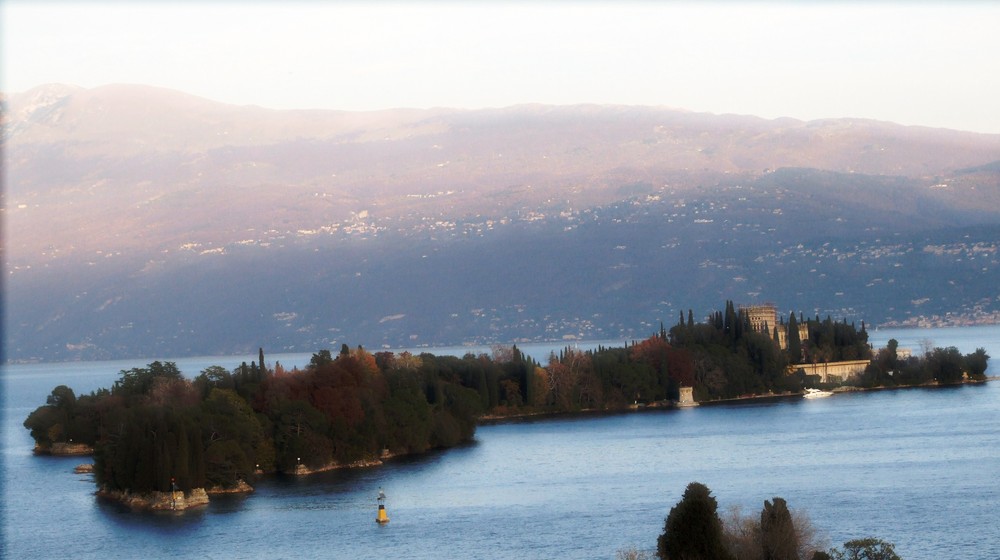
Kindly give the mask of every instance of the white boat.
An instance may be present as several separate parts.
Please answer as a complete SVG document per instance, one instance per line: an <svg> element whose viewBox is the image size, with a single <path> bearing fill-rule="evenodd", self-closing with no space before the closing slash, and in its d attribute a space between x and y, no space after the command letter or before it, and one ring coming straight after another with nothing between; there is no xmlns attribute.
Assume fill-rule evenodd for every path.
<svg viewBox="0 0 1000 560"><path fill-rule="evenodd" d="M803 397L808 399L821 398L831 396L833 393L829 391L825 391L817 389L811 388L806 388Z"/></svg>

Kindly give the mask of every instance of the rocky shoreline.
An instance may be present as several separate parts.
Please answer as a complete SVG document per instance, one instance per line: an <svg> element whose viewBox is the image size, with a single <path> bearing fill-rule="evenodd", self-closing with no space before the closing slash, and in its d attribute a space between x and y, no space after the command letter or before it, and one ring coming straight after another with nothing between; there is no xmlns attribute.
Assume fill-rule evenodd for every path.
<svg viewBox="0 0 1000 560"><path fill-rule="evenodd" d="M208 505L210 501L210 496L232 494L248 494L255 491L253 487L245 481L240 480L236 487L222 487L196 488L187 493L181 491L136 493L121 491L101 489L95 493L99 498L118 502L136 511L172 511L179 512ZM311 468L301 464L289 471L284 471L283 474L300 476L346 468L364 468L382 465L385 461L397 455L384 450L379 458L361 460L349 463L332 462L319 467ZM93 465L81 465L74 469L78 472L92 472ZM90 471L85 471L80 467L90 467Z"/></svg>
<svg viewBox="0 0 1000 560"><path fill-rule="evenodd" d="M96 494L99 498L111 500L121 503L134 510L153 511L182 511L193 508L207 505L210 497L204 488L196 488L187 493L179 491L171 492L165 492L133 493L126 491L107 490L103 489L97 491Z"/></svg>
<svg viewBox="0 0 1000 560"><path fill-rule="evenodd" d="M68 442L57 442L50 445L52 446L44 447L36 444L32 452L38 455L69 456L77 456L92 455L94 451L93 447L87 444Z"/></svg>
<svg viewBox="0 0 1000 560"><path fill-rule="evenodd" d="M160 492L134 493L127 491L123 491L100 489L95 493L99 498L118 502L136 511L175 511L179 512L208 505L210 501L210 496L232 494L246 494L254 492L254 488L241 479L236 487L225 488L221 487L195 488L188 492L177 491L171 492Z"/></svg>
<svg viewBox="0 0 1000 560"><path fill-rule="evenodd" d="M478 421L479 425L511 423L522 421L554 419L565 417L597 415L615 415L638 411L673 409L685 408L685 406L672 401L660 401L637 406L631 406L624 408L594 409L583 409L576 411L548 411L507 414L482 415ZM925 389L950 386L983 384L992 381L1000 381L1000 376L991 376L981 380L968 379L952 383L943 384L935 381L917 385L864 387L845 385L829 389L833 393L841 393L875 391L886 391L921 388ZM747 395L731 398L700 401L693 404L706 406L787 400L803 397L803 392L783 392Z"/></svg>
<svg viewBox="0 0 1000 560"><path fill-rule="evenodd" d="M887 391L909 389L923 389L943 387L952 387L964 385L976 385L983 384L1000 379L994 376L990 376L983 379L965 379L950 383L941 383L937 381L931 381L926 383L911 385L881 386L867 387L862 387L847 385L842 386L831 389L832 392L839 393L873 391Z"/></svg>
<svg viewBox="0 0 1000 560"><path fill-rule="evenodd" d="M302 476L335 470L353 468L368 468L382 465L385 461L400 455L384 449L378 458L368 458L348 463L344 463L333 461L318 467L311 468L301 464L297 465L294 469L287 471L283 471L283 474Z"/></svg>
<svg viewBox="0 0 1000 560"><path fill-rule="evenodd" d="M225 487L215 486L204 489L209 496L215 495L238 494L248 494L253 492L256 490L244 480L239 480L235 487Z"/></svg>
<svg viewBox="0 0 1000 560"><path fill-rule="evenodd" d="M179 491L134 493L129 491L99 489L94 493L98 498L117 502L137 511L174 511L179 512L208 505L212 495L248 494L256 490L244 480L240 480L235 487L214 486L206 488L196 488L187 493ZM363 459L349 463L331 462L319 467L311 468L301 464L294 469L281 473L294 476L305 476L317 473L346 468L365 468L383 465L385 461L399 455L385 450L376 458ZM34 447L34 453L42 455L69 456L92 455L94 450L89 446L82 444L57 443L48 448ZM73 468L76 474L91 474L95 471L93 463L82 463Z"/></svg>

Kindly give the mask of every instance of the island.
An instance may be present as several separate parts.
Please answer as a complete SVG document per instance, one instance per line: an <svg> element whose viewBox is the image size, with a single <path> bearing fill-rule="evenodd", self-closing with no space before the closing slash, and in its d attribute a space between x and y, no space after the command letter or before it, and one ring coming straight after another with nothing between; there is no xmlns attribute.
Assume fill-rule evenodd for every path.
<svg viewBox="0 0 1000 560"><path fill-rule="evenodd" d="M331 469L379 465L389 458L451 447L473 440L477 422L585 411L609 412L723 402L735 399L802 396L807 389L881 388L985 381L989 355L982 349L964 356L954 348L929 348L920 356L907 355L894 342L876 351L869 346L866 328L827 317L779 316L773 305L736 306L730 302L697 324L690 309L669 331L663 325L646 340L583 351L570 346L551 354L544 367L515 346L494 346L491 354L455 356L368 351L343 345L337 355L321 349L303 369L266 365L263 348L256 360L230 370L212 365L189 380L170 362L154 361L145 367L123 370L111 388L77 396L71 388L60 384L24 422L35 442L36 454L92 454L97 494L142 509L180 510L205 505L213 493L252 492L252 482L264 474L306 475Z"/></svg>

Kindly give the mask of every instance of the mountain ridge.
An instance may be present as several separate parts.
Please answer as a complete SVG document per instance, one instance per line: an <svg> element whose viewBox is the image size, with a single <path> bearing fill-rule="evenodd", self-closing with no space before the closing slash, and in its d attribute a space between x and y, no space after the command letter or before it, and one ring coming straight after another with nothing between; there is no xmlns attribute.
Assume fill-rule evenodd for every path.
<svg viewBox="0 0 1000 560"><path fill-rule="evenodd" d="M1000 136L855 119L805 121L697 113L665 108L596 105L552 106L535 104L486 110L404 109L358 113L319 110L287 111L228 105L160 88L121 85L90 89L56 86L4 97L4 148L7 177L3 209L11 359L71 359L151 354L176 355L268 346L287 351L315 351L318 344L361 343L384 345L643 336L642 329L688 308L764 298L797 309L848 315L874 323L903 322L950 314L982 322L1000 311L993 289L998 269L993 226L1000 225ZM257 301L256 312L239 307Z"/></svg>

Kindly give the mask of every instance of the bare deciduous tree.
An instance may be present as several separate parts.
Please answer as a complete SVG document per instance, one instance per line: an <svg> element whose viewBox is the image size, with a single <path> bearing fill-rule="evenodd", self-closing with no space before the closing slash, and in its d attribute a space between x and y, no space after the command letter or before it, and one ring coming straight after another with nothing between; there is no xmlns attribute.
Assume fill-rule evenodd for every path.
<svg viewBox="0 0 1000 560"><path fill-rule="evenodd" d="M746 515L738 504L729 507L726 513L722 518L728 550L737 560L761 560L764 556L761 540L760 515ZM815 551L823 551L829 546L828 539L819 533L807 515L799 510L790 510L795 536L798 546L798 558L805 560L810 559Z"/></svg>
<svg viewBox="0 0 1000 560"><path fill-rule="evenodd" d="M615 558L617 560L653 560L655 556L651 552L637 549L637 548L633 546L628 548L617 550Z"/></svg>

